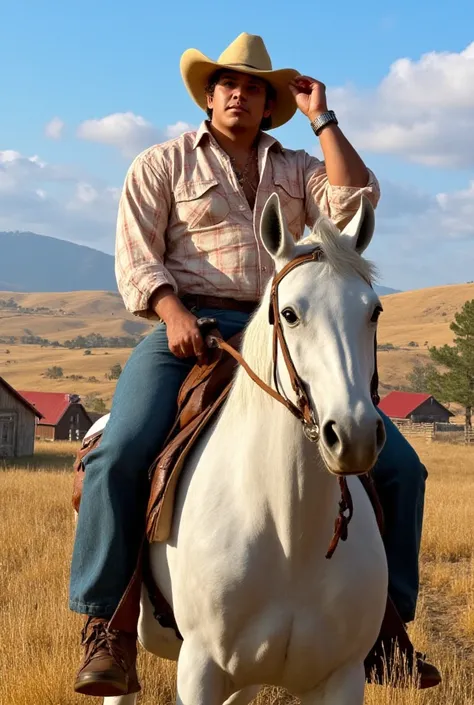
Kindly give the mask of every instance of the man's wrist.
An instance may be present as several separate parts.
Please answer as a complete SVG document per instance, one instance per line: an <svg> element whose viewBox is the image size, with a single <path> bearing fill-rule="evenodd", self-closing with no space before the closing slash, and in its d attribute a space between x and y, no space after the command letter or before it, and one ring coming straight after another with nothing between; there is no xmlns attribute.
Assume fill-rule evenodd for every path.
<svg viewBox="0 0 474 705"><path fill-rule="evenodd" d="M338 124L338 120L333 110L327 110L319 114L319 116L310 121L311 128L315 134L319 137L322 131L327 127L332 126L330 125L337 126Z"/></svg>
<svg viewBox="0 0 474 705"><path fill-rule="evenodd" d="M308 117L310 121L311 122L312 122L325 113L329 111L327 107L322 107L308 113Z"/></svg>
<svg viewBox="0 0 474 705"><path fill-rule="evenodd" d="M150 307L156 314L156 315L166 323L169 318L178 313L188 312L182 303L179 298L174 292L173 287L170 285L166 284L161 286L154 292L150 298Z"/></svg>

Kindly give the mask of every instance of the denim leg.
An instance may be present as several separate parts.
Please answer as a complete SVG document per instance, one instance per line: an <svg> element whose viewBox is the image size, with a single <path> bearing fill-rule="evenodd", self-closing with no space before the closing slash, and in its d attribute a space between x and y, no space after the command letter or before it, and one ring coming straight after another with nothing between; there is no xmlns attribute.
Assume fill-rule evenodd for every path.
<svg viewBox="0 0 474 705"><path fill-rule="evenodd" d="M389 575L389 592L403 620L407 622L414 620L419 587L419 576L418 561L421 539L424 504L425 482L428 474L415 451L398 429L384 413L378 410L384 422L387 439L374 470L374 480L382 505L385 517L385 528L384 543L387 556Z"/></svg>
<svg viewBox="0 0 474 705"><path fill-rule="evenodd" d="M133 350L117 383L110 416L99 447L86 456L84 463L86 469L71 565L69 606L73 611L107 618L112 616L134 571L143 534L145 513L148 496L148 469L162 447L176 416L177 396L181 385L195 362L194 358L183 360L176 357L169 351L165 325L160 324ZM201 310L196 315L216 316L223 337L227 338L241 330L248 321L248 315L237 312Z"/></svg>

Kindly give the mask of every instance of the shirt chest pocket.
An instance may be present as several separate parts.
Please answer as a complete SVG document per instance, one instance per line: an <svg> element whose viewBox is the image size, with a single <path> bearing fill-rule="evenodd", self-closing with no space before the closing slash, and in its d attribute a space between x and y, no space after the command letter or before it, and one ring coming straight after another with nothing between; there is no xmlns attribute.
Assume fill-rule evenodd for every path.
<svg viewBox="0 0 474 705"><path fill-rule="evenodd" d="M303 235L305 224L305 194L303 184L296 181L291 181L283 177L277 176L274 180L275 191L277 192L280 199L281 207L287 223L288 228L295 239L299 239Z"/></svg>
<svg viewBox="0 0 474 705"><path fill-rule="evenodd" d="M177 221L186 224L188 231L196 231L214 227L223 221L229 213L229 205L225 196L218 192L219 182L215 180L184 183L176 189L174 197Z"/></svg>

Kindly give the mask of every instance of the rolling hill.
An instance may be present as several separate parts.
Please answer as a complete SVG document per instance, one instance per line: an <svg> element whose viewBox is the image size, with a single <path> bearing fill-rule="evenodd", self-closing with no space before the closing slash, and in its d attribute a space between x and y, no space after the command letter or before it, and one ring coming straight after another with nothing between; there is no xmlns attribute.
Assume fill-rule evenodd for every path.
<svg viewBox="0 0 474 705"><path fill-rule="evenodd" d="M21 293L0 291L0 301L11 303L5 309L0 302L0 351L0 375L16 388L74 392L84 396L94 393L109 405L116 382L105 378L111 367L118 362L123 366L132 348L93 348L90 355L84 356L84 349L71 349L39 345L9 344L6 338L32 335L63 344L66 340L95 333L106 337L129 336L139 337L151 329L153 322L137 318L126 312L119 295L109 291L85 291L61 293ZM427 345L440 345L453 342L449 325L456 311L469 299L474 299L474 284L448 286L391 294L382 298L384 310L380 320L378 340L381 345L391 344L394 348L379 351L379 364L382 392L406 385L406 376L415 361L428 359ZM44 376L45 369L54 365L62 367L64 375L61 379L49 379Z"/></svg>

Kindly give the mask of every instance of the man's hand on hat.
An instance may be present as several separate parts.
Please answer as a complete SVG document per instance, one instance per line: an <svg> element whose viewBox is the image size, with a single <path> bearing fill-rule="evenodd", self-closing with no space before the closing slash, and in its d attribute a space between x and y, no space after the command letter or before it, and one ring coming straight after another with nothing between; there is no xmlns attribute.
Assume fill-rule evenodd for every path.
<svg viewBox="0 0 474 705"><path fill-rule="evenodd" d="M289 86L299 110L312 121L327 111L326 86L318 80L308 76L300 75L291 81Z"/></svg>

